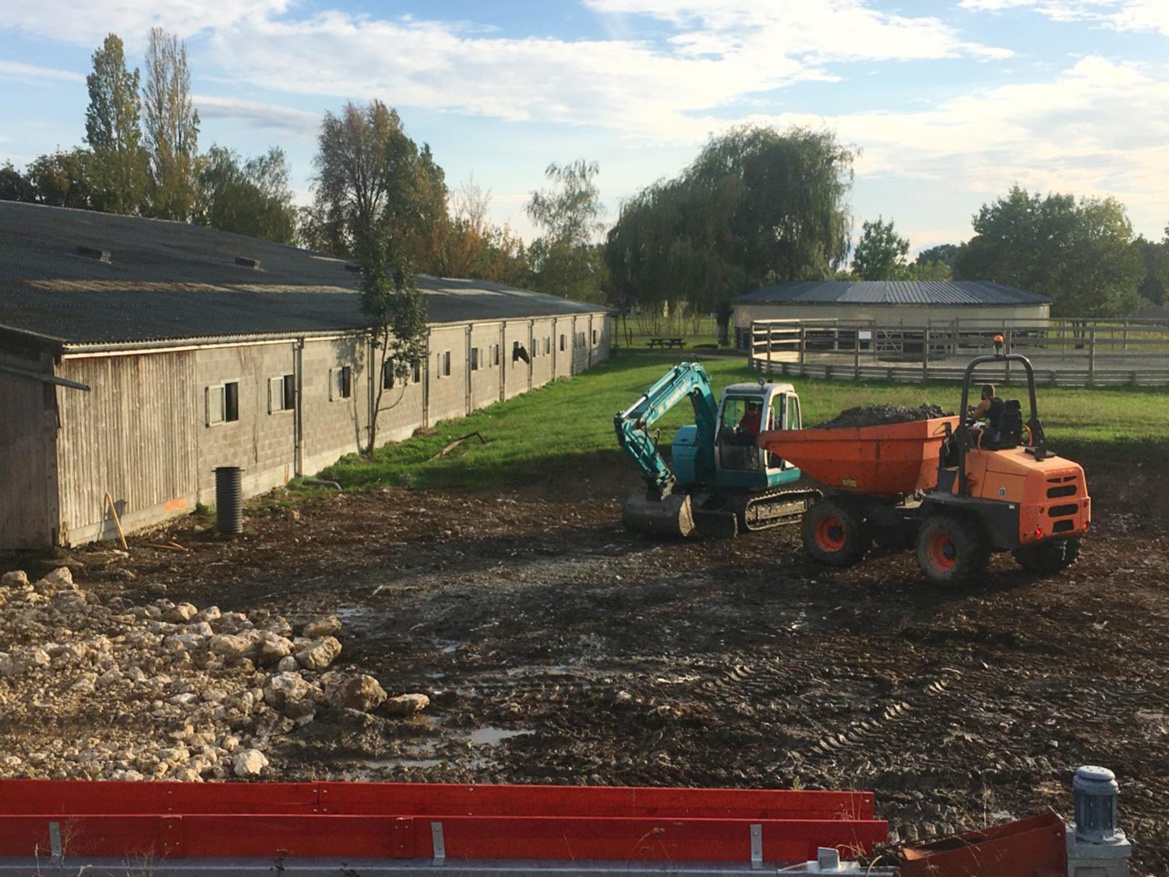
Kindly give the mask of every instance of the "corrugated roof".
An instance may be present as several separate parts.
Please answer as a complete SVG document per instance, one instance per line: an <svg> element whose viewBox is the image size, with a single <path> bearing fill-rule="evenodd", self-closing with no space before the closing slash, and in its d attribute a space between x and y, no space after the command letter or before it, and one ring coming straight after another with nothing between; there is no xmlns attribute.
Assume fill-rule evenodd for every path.
<svg viewBox="0 0 1169 877"><path fill-rule="evenodd" d="M975 306L1046 304L1052 301L1049 297L988 281L791 281L753 291L739 297L736 301L740 303L793 304L853 304Z"/></svg>
<svg viewBox="0 0 1169 877"><path fill-rule="evenodd" d="M0 327L77 345L158 341L245 335L288 334L358 329L363 325L356 292L358 275L345 261L274 243L186 224L0 201ZM432 323L569 315L605 311L602 307L491 283L420 276L417 285L427 293L429 318ZM95 258L108 251L109 262Z"/></svg>

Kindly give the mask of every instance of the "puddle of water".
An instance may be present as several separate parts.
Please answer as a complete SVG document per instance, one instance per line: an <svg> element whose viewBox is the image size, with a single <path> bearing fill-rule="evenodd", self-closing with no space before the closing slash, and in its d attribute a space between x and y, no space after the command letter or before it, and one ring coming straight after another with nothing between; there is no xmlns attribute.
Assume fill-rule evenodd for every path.
<svg viewBox="0 0 1169 877"><path fill-rule="evenodd" d="M495 727L483 727L472 732L469 739L472 744L479 745L497 745L503 741L515 737L533 734L534 730L513 730Z"/></svg>
<svg viewBox="0 0 1169 877"><path fill-rule="evenodd" d="M442 760L434 758L391 758L389 759L372 760L367 763L366 771L381 771L397 769L424 768L430 768L443 764Z"/></svg>

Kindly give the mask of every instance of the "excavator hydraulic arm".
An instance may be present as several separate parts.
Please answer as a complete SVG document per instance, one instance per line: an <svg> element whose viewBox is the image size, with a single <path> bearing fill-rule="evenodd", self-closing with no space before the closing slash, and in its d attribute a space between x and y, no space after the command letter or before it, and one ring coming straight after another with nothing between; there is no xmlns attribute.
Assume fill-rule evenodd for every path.
<svg viewBox="0 0 1169 877"><path fill-rule="evenodd" d="M709 377L699 363L680 363L656 382L629 408L615 416L614 423L618 441L640 470L652 494L659 499L669 496L677 479L660 454L649 431L652 425L683 399L689 397L693 407L698 435L707 438L699 446L698 471L712 472L714 468L713 438L717 424L718 408Z"/></svg>

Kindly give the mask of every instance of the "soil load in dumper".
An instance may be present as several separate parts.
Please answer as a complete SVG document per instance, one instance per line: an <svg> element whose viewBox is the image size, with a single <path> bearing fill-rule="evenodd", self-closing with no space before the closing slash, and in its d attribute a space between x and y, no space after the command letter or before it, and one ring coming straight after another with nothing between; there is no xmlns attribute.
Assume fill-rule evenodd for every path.
<svg viewBox="0 0 1169 877"><path fill-rule="evenodd" d="M938 465L943 443L960 422L956 415L873 426L816 428L800 430L765 431L758 436L758 445L798 467L807 475L829 488L882 497L906 496L936 483Z"/></svg>

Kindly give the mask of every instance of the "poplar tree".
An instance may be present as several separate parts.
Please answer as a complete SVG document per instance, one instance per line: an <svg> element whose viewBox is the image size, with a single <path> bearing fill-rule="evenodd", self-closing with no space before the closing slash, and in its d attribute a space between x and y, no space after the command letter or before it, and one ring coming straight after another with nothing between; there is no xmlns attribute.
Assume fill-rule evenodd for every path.
<svg viewBox="0 0 1169 877"><path fill-rule="evenodd" d="M147 175L147 158L141 142L139 91L140 73L136 68L132 73L126 67L122 40L111 32L93 55L93 72L87 76L89 103L86 112L86 139L92 151L91 168L94 207L105 212L132 214L141 208L145 192Z"/></svg>
<svg viewBox="0 0 1169 877"><path fill-rule="evenodd" d="M186 221L191 218L198 193L198 140L199 118L190 94L190 78L185 43L156 27L150 33L146 61L146 81L142 91L143 117L149 161L150 213L159 218Z"/></svg>

